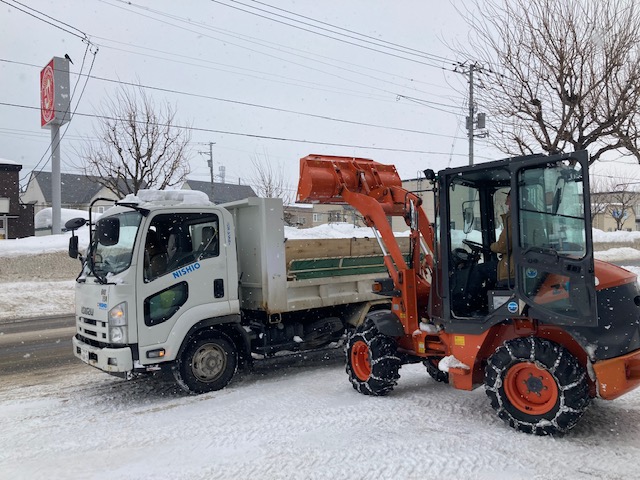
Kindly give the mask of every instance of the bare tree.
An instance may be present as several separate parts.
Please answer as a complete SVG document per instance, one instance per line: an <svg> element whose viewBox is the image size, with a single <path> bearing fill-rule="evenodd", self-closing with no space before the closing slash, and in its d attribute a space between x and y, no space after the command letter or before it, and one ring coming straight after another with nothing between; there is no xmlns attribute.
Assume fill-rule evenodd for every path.
<svg viewBox="0 0 640 480"><path fill-rule="evenodd" d="M590 185L589 183L590 192L591 206L590 210L592 224L597 215L606 213L609 203L608 199L604 193L607 189L609 187L605 185L605 181L603 177L592 175L590 178Z"/></svg>
<svg viewBox="0 0 640 480"><path fill-rule="evenodd" d="M638 127L640 104L640 18L637 4L631 0L476 0L476 12L467 11L465 17L471 28L470 47L461 49L463 54L480 62L481 70L480 80L485 88L478 91L478 101L491 113L493 133L489 141L506 154L555 153L586 149L590 151L592 163L608 151L617 150L619 155L633 156L640 162L640 134Z"/></svg>
<svg viewBox="0 0 640 480"><path fill-rule="evenodd" d="M78 155L83 161L82 168L85 174L96 176L99 183L118 195L136 193L142 188L153 188L162 189L176 185L184 180L190 171L187 155L190 138L190 130L175 126L176 110L167 103L158 108L142 88L131 90L124 87L111 99L103 104L100 114L100 123L94 130L94 134L99 139L98 143L86 141Z"/></svg>
<svg viewBox="0 0 640 480"><path fill-rule="evenodd" d="M284 165L272 162L265 151L262 155L258 154L254 154L251 159L253 169L253 173L249 179L249 183L255 188L258 196L266 198L282 198L284 206L292 203L292 190L286 179Z"/></svg>
<svg viewBox="0 0 640 480"><path fill-rule="evenodd" d="M591 192L592 206L592 221L598 213L610 216L616 222L616 230L622 230L627 220L632 217L635 208L640 202L640 192L636 187L638 183L635 178L624 177L614 172L611 175L596 177L595 183L592 179L590 188Z"/></svg>

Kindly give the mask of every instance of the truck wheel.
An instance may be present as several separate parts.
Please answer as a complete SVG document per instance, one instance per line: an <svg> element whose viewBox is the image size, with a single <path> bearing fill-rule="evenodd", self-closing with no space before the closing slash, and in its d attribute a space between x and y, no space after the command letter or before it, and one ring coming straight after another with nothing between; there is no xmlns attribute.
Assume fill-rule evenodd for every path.
<svg viewBox="0 0 640 480"><path fill-rule="evenodd" d="M235 373L238 363L237 352L233 343L224 338L218 337L196 337L191 339L174 369L175 378L182 388L190 392L198 394L222 389L227 385Z"/></svg>
<svg viewBox="0 0 640 480"><path fill-rule="evenodd" d="M438 367L439 359L430 358L423 361L424 366L425 365L427 372L436 382L440 382L448 384L449 382L449 377L448 372L441 371Z"/></svg>
<svg viewBox="0 0 640 480"><path fill-rule="evenodd" d="M397 347L393 338L384 335L379 332L372 320L366 320L364 324L360 326L349 336L346 346L346 368L350 381L355 389L362 394L378 396L385 395L393 389L400 377L398 372L402 362L397 355Z"/></svg>
<svg viewBox="0 0 640 480"><path fill-rule="evenodd" d="M589 388L586 371L567 349L551 341L530 337L516 339L506 342L489 358L485 373L485 389L498 416L516 430L537 435L564 434L576 425L590 403Z"/></svg>

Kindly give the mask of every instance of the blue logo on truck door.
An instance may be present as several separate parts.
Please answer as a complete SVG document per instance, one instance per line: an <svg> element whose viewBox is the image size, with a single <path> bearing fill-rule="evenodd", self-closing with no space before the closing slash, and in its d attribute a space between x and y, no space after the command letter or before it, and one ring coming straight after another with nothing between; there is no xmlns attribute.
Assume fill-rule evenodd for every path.
<svg viewBox="0 0 640 480"><path fill-rule="evenodd" d="M199 269L201 265L200 265L199 261L195 263L187 266L173 272L173 277L175 278L179 278L192 272Z"/></svg>

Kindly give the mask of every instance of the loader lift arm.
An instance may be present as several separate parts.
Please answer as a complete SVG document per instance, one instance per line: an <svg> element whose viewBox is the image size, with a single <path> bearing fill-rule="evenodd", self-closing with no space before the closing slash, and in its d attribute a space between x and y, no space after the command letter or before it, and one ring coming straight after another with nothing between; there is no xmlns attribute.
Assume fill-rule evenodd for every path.
<svg viewBox="0 0 640 480"><path fill-rule="evenodd" d="M383 253L385 264L396 290L400 292L400 296L393 299L394 308L402 322L406 333L410 334L418 328L420 315L426 316L433 266L433 252L434 234L433 229L421 205L422 201L418 196L402 187L401 181L394 166L381 164L369 159L333 156L309 155L300 160L300 174L297 201L304 203L349 204L362 214L366 225L373 228ZM405 259L388 221L387 216L401 216L411 228L409 263Z"/></svg>

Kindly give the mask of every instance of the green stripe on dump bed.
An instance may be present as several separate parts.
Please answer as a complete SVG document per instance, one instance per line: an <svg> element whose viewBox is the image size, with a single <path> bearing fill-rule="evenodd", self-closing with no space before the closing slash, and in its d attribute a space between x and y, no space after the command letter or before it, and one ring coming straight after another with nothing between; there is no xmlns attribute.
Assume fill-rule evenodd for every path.
<svg viewBox="0 0 640 480"><path fill-rule="evenodd" d="M299 280L317 278L374 273L387 273L382 254L373 256L350 257L336 258L323 258L294 260L290 262L288 272L289 276Z"/></svg>

